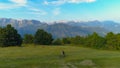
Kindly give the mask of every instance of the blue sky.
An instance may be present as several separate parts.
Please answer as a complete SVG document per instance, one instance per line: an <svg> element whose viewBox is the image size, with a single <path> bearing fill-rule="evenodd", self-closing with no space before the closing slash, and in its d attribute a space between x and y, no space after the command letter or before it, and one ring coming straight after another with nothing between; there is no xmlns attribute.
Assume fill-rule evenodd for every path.
<svg viewBox="0 0 120 68"><path fill-rule="evenodd" d="M120 0L0 0L0 18L6 18L23 19L33 19L43 21L49 22L56 21L72 21L70 20L79 21L86 21L101 20L99 21L107 20L111 20L115 21L120 22Z"/></svg>

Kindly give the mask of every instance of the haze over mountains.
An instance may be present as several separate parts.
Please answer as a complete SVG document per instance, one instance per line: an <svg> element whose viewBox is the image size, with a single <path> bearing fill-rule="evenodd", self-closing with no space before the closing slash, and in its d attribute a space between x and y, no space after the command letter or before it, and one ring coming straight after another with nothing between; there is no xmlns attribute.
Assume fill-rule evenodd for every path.
<svg viewBox="0 0 120 68"><path fill-rule="evenodd" d="M20 20L4 18L0 18L0 26L3 27L8 24L10 24L15 27L22 36L25 34L33 34L35 33L37 29L43 29L52 34L54 38L70 37L77 36L75 35L85 36L94 32L96 32L103 36L104 35L108 32L113 31L111 32L118 33L120 32L119 28L120 30L120 24L113 21L102 21L104 22L99 21L95 21L81 22L69 21L65 23L63 22L59 22L51 24L48 24L44 22L42 22L35 20Z"/></svg>

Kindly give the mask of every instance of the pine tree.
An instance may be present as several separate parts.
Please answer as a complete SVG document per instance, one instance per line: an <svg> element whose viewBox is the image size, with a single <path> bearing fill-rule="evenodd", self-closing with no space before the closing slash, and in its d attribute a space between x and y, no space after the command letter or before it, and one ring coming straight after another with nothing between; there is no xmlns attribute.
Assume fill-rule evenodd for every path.
<svg viewBox="0 0 120 68"><path fill-rule="evenodd" d="M41 30L43 29L38 29L35 35L34 43L36 44L43 45L48 45L52 44L53 39L51 34L46 32L47 31Z"/></svg>
<svg viewBox="0 0 120 68"><path fill-rule="evenodd" d="M6 46L4 47L9 46L21 46L22 42L22 38L21 37L18 33L16 29L9 24L5 27L0 29L0 40L1 44L0 42L1 46Z"/></svg>

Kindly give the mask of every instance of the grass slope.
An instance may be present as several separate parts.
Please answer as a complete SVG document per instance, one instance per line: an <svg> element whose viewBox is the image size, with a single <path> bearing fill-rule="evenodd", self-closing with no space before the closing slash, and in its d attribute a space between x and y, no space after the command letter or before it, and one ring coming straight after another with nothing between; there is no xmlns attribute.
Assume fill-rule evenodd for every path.
<svg viewBox="0 0 120 68"><path fill-rule="evenodd" d="M111 51L99 50L87 48L80 47L68 46L35 46L37 47L31 46L27 46L29 47L12 47L4 48L0 48L0 68L119 68L120 66L120 52L118 51ZM62 57L61 55L61 51L64 50L66 54L66 57Z"/></svg>

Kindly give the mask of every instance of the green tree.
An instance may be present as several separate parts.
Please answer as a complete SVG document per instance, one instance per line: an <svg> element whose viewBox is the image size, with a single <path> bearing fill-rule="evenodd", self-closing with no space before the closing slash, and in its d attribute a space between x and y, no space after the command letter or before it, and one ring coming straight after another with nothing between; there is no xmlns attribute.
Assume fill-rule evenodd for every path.
<svg viewBox="0 0 120 68"><path fill-rule="evenodd" d="M24 43L26 44L30 44L34 43L34 36L30 34L25 34L24 37Z"/></svg>
<svg viewBox="0 0 120 68"><path fill-rule="evenodd" d="M88 36L87 38L86 36L86 38L85 42L86 40L85 44L90 47L99 48L103 48L105 45L105 39L97 34L95 31L93 34Z"/></svg>
<svg viewBox="0 0 120 68"><path fill-rule="evenodd" d="M42 29L38 29L35 35L34 42L36 44L44 45L48 45L52 44L53 39L51 34L49 33L48 33Z"/></svg>
<svg viewBox="0 0 120 68"><path fill-rule="evenodd" d="M115 41L116 45L116 49L119 50L120 48L120 34L116 34L116 43Z"/></svg>
<svg viewBox="0 0 120 68"><path fill-rule="evenodd" d="M63 44L70 44L70 38L63 38L62 40Z"/></svg>
<svg viewBox="0 0 120 68"><path fill-rule="evenodd" d="M0 27L0 46L3 46L5 42L5 29L4 29Z"/></svg>
<svg viewBox="0 0 120 68"><path fill-rule="evenodd" d="M55 39L52 44L55 45L62 45L62 40L60 39Z"/></svg>
<svg viewBox="0 0 120 68"><path fill-rule="evenodd" d="M21 46L22 42L22 38L21 37L18 33L16 29L9 24L10 25L8 25L5 27L0 29L0 34L1 36L0 35L1 46Z"/></svg>
<svg viewBox="0 0 120 68"><path fill-rule="evenodd" d="M77 36L71 39L71 41L72 44L80 45L84 45L84 40L85 42L84 38L85 37Z"/></svg>
<svg viewBox="0 0 120 68"><path fill-rule="evenodd" d="M117 46L116 42L117 44L117 37L113 32L109 32L109 34L108 32L105 38L106 38L106 48L111 49L116 49L116 44Z"/></svg>

